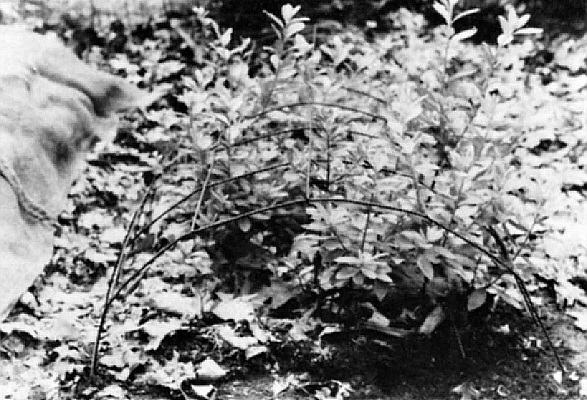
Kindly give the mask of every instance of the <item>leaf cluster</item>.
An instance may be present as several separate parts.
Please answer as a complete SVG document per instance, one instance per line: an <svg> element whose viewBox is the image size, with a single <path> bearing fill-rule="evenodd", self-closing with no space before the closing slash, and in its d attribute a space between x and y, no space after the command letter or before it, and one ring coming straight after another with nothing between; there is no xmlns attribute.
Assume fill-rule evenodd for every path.
<svg viewBox="0 0 587 400"><path fill-rule="evenodd" d="M269 310L309 306L353 322L365 319L383 329L396 324L430 334L453 307L465 314L479 308L495 295L520 308L523 301L508 267L495 261L500 258L515 263L522 251L532 251L532 238L542 218L538 209L543 197L532 183L520 178L520 161L515 152L523 135L509 111L514 88L507 80L509 68L518 68L530 42L518 39L540 32L525 27L529 16L518 17L512 7L499 21L502 29L497 46L474 47L464 42L476 34L475 27L457 32L453 23L477 10L459 11L456 0L439 0L433 7L446 23L430 30L420 18L402 9L392 17L402 32L384 35L371 46L361 34L351 32L334 36L322 44L312 43L308 19L300 16L300 8L284 4L279 15L266 13L278 40L257 52L249 40L235 41L231 29L223 30L200 8L195 8L192 20L173 27L184 51L160 64L156 80L174 82L175 98L149 117L156 123L163 160L162 179L154 197L160 214L139 232L159 244L159 250L146 266L165 254L175 262L187 262L195 253L198 279L220 279L211 287L242 295L258 292ZM163 47L177 45L172 36L160 39ZM196 58L184 63L185 54Z"/></svg>

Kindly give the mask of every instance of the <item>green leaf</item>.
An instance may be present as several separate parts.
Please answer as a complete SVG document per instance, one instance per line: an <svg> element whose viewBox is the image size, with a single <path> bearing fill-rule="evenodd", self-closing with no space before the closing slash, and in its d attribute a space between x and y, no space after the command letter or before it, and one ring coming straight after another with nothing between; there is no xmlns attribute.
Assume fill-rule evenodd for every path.
<svg viewBox="0 0 587 400"><path fill-rule="evenodd" d="M242 218L244 219L240 219L238 222L239 229L243 232L248 232L251 228L251 222L249 218Z"/></svg>
<svg viewBox="0 0 587 400"><path fill-rule="evenodd" d="M354 284L360 287L360 286L364 285L364 278L365 278L363 274L358 273L354 275L352 279Z"/></svg>
<svg viewBox="0 0 587 400"><path fill-rule="evenodd" d="M272 19L277 26L282 29L284 28L284 25L282 21L277 17L271 13L264 11L264 12L268 17ZM274 29L277 31L280 29Z"/></svg>
<svg viewBox="0 0 587 400"><path fill-rule="evenodd" d="M467 309L469 312L477 309L484 305L487 299L487 293L484 288L480 288L473 291L468 297Z"/></svg>
<svg viewBox="0 0 587 400"><path fill-rule="evenodd" d="M468 39L473 36L477 33L477 27L476 29L475 27L470 29L462 31L454 35L453 35L451 39L458 42Z"/></svg>
<svg viewBox="0 0 587 400"><path fill-rule="evenodd" d="M426 255L420 255L417 260L417 265L421 271L424 276L430 280L434 279L434 273L433 266L430 262L425 256Z"/></svg>
<svg viewBox="0 0 587 400"><path fill-rule="evenodd" d="M523 15L517 19L516 24L516 30L520 29L521 28L528 23L528 22L530 18L530 14L525 14Z"/></svg>
<svg viewBox="0 0 587 400"><path fill-rule="evenodd" d="M479 8L472 8L474 9L467 10L458 14L457 16L453 18L453 23L462 18L479 12Z"/></svg>
<svg viewBox="0 0 587 400"><path fill-rule="evenodd" d="M297 13L300 10L301 6L292 7L292 5L288 3L283 5L281 9L281 13L283 20L287 23L292 20L292 19Z"/></svg>
<svg viewBox="0 0 587 400"><path fill-rule="evenodd" d="M378 278L378 276L374 270L367 268L363 268L359 271L367 278L372 279L374 280Z"/></svg>
<svg viewBox="0 0 587 400"><path fill-rule="evenodd" d="M356 275L359 271L356 267L347 266L342 268L338 271L336 275L337 279L343 280L347 280L352 277Z"/></svg>
<svg viewBox="0 0 587 400"><path fill-rule="evenodd" d="M359 258L354 256L340 256L342 257L337 257L334 261L338 263L353 264L361 264L362 262L363 261Z"/></svg>
<svg viewBox="0 0 587 400"><path fill-rule="evenodd" d="M543 33L543 29L539 28L521 28L523 29L516 30L515 34L535 35L540 35Z"/></svg>
<svg viewBox="0 0 587 400"><path fill-rule="evenodd" d="M296 34L301 31L305 28L305 24L301 22L296 22L287 26L284 31L284 36L287 38L292 37Z"/></svg>
<svg viewBox="0 0 587 400"><path fill-rule="evenodd" d="M450 15L449 12L445 6L439 2L437 1L433 3L433 7L436 12L441 15L447 25L451 23Z"/></svg>
<svg viewBox="0 0 587 400"><path fill-rule="evenodd" d="M442 305L437 305L427 316L423 323L419 329L419 333L426 335L429 335L434 332L439 325L443 322L446 317L446 314Z"/></svg>
<svg viewBox="0 0 587 400"><path fill-rule="evenodd" d="M387 273L383 274L378 272L376 280L377 278L377 280L382 282L391 284L393 281L389 275Z"/></svg>

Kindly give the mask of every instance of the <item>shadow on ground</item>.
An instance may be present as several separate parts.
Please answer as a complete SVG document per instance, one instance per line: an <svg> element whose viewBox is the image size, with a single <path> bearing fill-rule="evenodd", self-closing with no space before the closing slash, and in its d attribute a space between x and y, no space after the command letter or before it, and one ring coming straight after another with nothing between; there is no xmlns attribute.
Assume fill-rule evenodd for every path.
<svg viewBox="0 0 587 400"><path fill-rule="evenodd" d="M394 339L370 332L358 331L330 335L323 343L325 351L323 358L312 356L304 357L298 349L290 353L284 349L280 363L284 370L309 372L315 381L339 380L350 383L354 391L351 398L360 399L393 399L397 400L446 399L531 399L535 400L558 399L573 399L578 397L576 383L567 381L557 385L552 374L560 369L542 334L529 317L514 310L502 310L487 321L456 330L448 324L440 329L432 337L416 337L408 339ZM257 399L271 398L271 379L265 376L230 382L221 386L219 392L220 398ZM568 319L553 310L546 313L543 320L556 343L561 344L560 335L568 335L574 328ZM558 347L558 351L563 360L570 360L577 355L565 347ZM307 394L290 391L278 397L282 399L308 398ZM457 394L454 389L460 386L462 390Z"/></svg>

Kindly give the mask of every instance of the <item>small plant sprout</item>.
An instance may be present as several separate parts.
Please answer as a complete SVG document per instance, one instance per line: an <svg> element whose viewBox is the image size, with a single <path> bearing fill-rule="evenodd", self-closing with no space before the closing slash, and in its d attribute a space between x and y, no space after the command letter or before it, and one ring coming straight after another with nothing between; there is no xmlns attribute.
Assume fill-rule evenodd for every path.
<svg viewBox="0 0 587 400"><path fill-rule="evenodd" d="M480 10L476 8L464 11L455 15L455 8L458 3L458 0L437 0L433 5L433 7L442 17L448 29L448 39L444 50L443 63L443 70L442 74L443 78L443 83L446 83L447 77L447 69L449 64L451 43L455 42L460 42L470 38L477 33L477 28L475 27L456 33L454 27L454 23L460 19L478 12Z"/></svg>
<svg viewBox="0 0 587 400"><path fill-rule="evenodd" d="M312 46L301 36L300 32L304 30L309 19L305 17L295 17L300 10L300 6L293 7L289 4L284 4L281 9L281 19L265 10L265 14L273 21L271 25L277 36L275 44L271 47L265 47L264 50L271 54L269 58L271 66L274 70L274 79L263 86L261 101L263 107L267 106L278 83L281 79L285 79L297 74L295 59L312 49Z"/></svg>
<svg viewBox="0 0 587 400"><path fill-rule="evenodd" d="M273 22L272 27L278 38L277 42L274 48L270 49L275 52L271 57L271 64L276 70L279 68L280 60L287 54L286 47L287 43L292 40L305 28L305 24L309 19L305 17L294 17L300 9L300 6L293 7L289 4L282 5L281 14L281 19L270 13L265 11L265 13Z"/></svg>
<svg viewBox="0 0 587 400"><path fill-rule="evenodd" d="M391 268L387 265L386 258L389 254L381 253L375 255L361 251L355 256L342 256L335 259L336 263L343 265L336 275L339 280L347 280L351 277L355 283L360 285L364 284L364 279L378 280L387 283L392 283L389 273L391 272Z"/></svg>
<svg viewBox="0 0 587 400"><path fill-rule="evenodd" d="M497 42L499 47L505 47L513 41L515 35L538 35L542 33L542 29L538 28L523 28L528 22L530 18L530 14L524 14L520 16L517 15L514 7L510 5L507 8L507 13L506 17L499 15L498 19L503 33L498 36Z"/></svg>
<svg viewBox="0 0 587 400"><path fill-rule="evenodd" d="M477 13L480 9L475 8L461 12L456 15L454 14L456 4L457 6L459 0L438 0L433 4L433 8L443 17L446 25L450 28L450 40L455 41L463 41L475 35L478 30L474 27L455 34L454 27L453 28L455 22L464 17Z"/></svg>
<svg viewBox="0 0 587 400"><path fill-rule="evenodd" d="M281 19L266 11L265 14L270 17L273 21L272 27L277 35L279 40L285 41L293 37L305 28L305 22L309 21L309 18L305 17L294 17L299 11L301 6L292 7L291 4L284 4L281 9Z"/></svg>

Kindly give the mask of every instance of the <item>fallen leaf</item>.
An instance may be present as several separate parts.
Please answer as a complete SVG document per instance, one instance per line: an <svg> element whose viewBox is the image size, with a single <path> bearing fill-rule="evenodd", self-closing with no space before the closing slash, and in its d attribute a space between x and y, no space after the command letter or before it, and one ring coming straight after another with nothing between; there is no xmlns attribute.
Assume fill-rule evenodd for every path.
<svg viewBox="0 0 587 400"><path fill-rule="evenodd" d="M111 385L106 387L96 394L97 397L101 399L115 400L122 399L127 399L128 397L125 390L121 386L117 385Z"/></svg>
<svg viewBox="0 0 587 400"><path fill-rule="evenodd" d="M255 319L254 306L246 297L241 298L236 298L228 300L222 300L213 310L213 312L216 316L225 321L230 320L237 322L243 320L251 321L251 320Z"/></svg>
<svg viewBox="0 0 587 400"><path fill-rule="evenodd" d="M210 385L191 385L191 389L195 395L194 399L199 400L210 400L215 398L216 390L214 386Z"/></svg>
<svg viewBox="0 0 587 400"><path fill-rule="evenodd" d="M261 354L264 354L268 352L268 348L265 346L261 345L257 345L255 346L251 346L245 350L245 355L246 359L250 359L255 357Z"/></svg>
<svg viewBox="0 0 587 400"><path fill-rule="evenodd" d="M437 305L427 316L422 325L420 326L419 331L420 334L429 335L443 322L446 316L443 306Z"/></svg>
<svg viewBox="0 0 587 400"><path fill-rule="evenodd" d="M377 310L374 309L372 314L368 321L370 323L376 326L384 327L388 327L390 323L390 320Z"/></svg>
<svg viewBox="0 0 587 400"><path fill-rule="evenodd" d="M232 327L224 325L217 328L218 336L232 346L239 349L244 350L259 343L258 339L254 337L250 336L240 336Z"/></svg>
<svg viewBox="0 0 587 400"><path fill-rule="evenodd" d="M453 388L452 391L453 393L461 395L460 400L473 400L479 398L480 394L479 390L475 389L473 385L469 382L465 382Z"/></svg>
<svg viewBox="0 0 587 400"><path fill-rule="evenodd" d="M582 310L572 311L567 311L567 314L574 318L575 320L574 325L578 328L583 331L587 331L587 310L583 309Z"/></svg>
<svg viewBox="0 0 587 400"><path fill-rule="evenodd" d="M583 397L587 396L587 378L582 378L579 382L579 395Z"/></svg>
<svg viewBox="0 0 587 400"><path fill-rule="evenodd" d="M201 382L211 382L216 381L223 378L227 375L227 371L219 365L213 360L208 358L199 365L196 371L196 378Z"/></svg>
<svg viewBox="0 0 587 400"><path fill-rule="evenodd" d="M191 319L201 317L202 312L202 308L200 300L200 297L188 297L177 292L162 292L151 296L153 306L157 309Z"/></svg>
<svg viewBox="0 0 587 400"><path fill-rule="evenodd" d="M158 349L162 341L171 333L173 333L178 330L181 326L181 322L177 321L159 321L152 320L148 321L138 328L133 330L137 331L141 331L145 333L149 336L149 343L145 347L145 351L154 351Z"/></svg>
<svg viewBox="0 0 587 400"><path fill-rule="evenodd" d="M563 372L559 370L552 373L552 377L555 382L559 384L562 384L563 378Z"/></svg>

